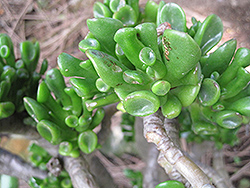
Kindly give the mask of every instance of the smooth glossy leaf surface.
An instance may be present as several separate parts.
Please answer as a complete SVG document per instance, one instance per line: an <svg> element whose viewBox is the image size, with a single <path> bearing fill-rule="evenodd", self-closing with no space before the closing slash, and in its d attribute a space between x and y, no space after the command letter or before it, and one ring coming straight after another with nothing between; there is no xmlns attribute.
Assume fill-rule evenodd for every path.
<svg viewBox="0 0 250 188"><path fill-rule="evenodd" d="M155 188L185 188L185 187L181 182L173 180L168 180L170 181L163 182L157 185Z"/></svg>
<svg viewBox="0 0 250 188"><path fill-rule="evenodd" d="M178 5L174 3L166 3L161 9L158 16L159 18L160 23L159 24L166 22L170 23L172 29L180 31L186 32L187 29L186 24L186 16L182 8Z"/></svg>
<svg viewBox="0 0 250 188"><path fill-rule="evenodd" d="M107 6L100 2L95 2L95 3L93 7L93 14L95 18L111 17L112 17L112 13Z"/></svg>
<svg viewBox="0 0 250 188"><path fill-rule="evenodd" d="M236 128L241 125L243 121L243 117L237 112L233 111L225 110L224 111L216 112L214 116L215 118L216 123L217 123L221 126L228 129L232 129Z"/></svg>
<svg viewBox="0 0 250 188"><path fill-rule="evenodd" d="M201 49L203 55L204 55L210 50L221 40L223 33L223 24L221 20L217 15L213 14L206 18L199 28L194 37L194 40L197 42Z"/></svg>
<svg viewBox="0 0 250 188"><path fill-rule="evenodd" d="M167 73L165 77L167 81L168 81L173 85L176 80L180 79L185 76L188 72L196 66L201 56L201 52L199 47L195 41L187 34L186 33L174 30L166 29L163 35L163 40L162 38L164 56L163 58L165 62L167 69Z"/></svg>
<svg viewBox="0 0 250 188"><path fill-rule="evenodd" d="M93 131L89 130L84 132L83 132L79 135L78 140L78 144L81 150L82 151L87 154L91 153L92 152L96 149L97 145L97 140L98 140L97 136Z"/></svg>
<svg viewBox="0 0 250 188"><path fill-rule="evenodd" d="M127 96L123 103L125 110L130 114L136 116L146 116L151 114L157 111L160 106L160 102L158 97L153 94L152 92L148 91L135 91Z"/></svg>
<svg viewBox="0 0 250 188"><path fill-rule="evenodd" d="M136 14L132 7L128 5L124 5L126 6L121 7L118 11L113 14L113 18L119 20L124 24L122 25L129 26L134 26L136 23L137 19Z"/></svg>
<svg viewBox="0 0 250 188"><path fill-rule="evenodd" d="M204 79L202 84L201 87L199 94L199 99L202 105L206 106L210 106L213 105L219 100L220 96L220 87L218 83L214 80L209 78L205 78L207 79Z"/></svg>
<svg viewBox="0 0 250 188"><path fill-rule="evenodd" d="M203 73L205 77L209 77L211 73L215 71L221 74L225 71L229 64L235 52L237 43L235 39L231 39L223 44L216 50L211 54L210 54L208 58L202 65L202 73Z"/></svg>

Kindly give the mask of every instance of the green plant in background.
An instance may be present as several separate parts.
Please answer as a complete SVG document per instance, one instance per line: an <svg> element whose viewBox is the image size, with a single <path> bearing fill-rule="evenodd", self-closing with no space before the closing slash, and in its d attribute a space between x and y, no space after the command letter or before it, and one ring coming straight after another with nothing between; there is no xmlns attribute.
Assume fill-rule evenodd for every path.
<svg viewBox="0 0 250 188"><path fill-rule="evenodd" d="M0 176L0 187L3 188L11 188L9 187L14 188L18 188L19 183L18 182L18 178L10 176L3 174L1 175Z"/></svg>
<svg viewBox="0 0 250 188"><path fill-rule="evenodd" d="M135 117L127 113L123 113L121 119L122 117L122 120L120 124L122 129L123 135L123 139L127 142L134 142L135 140L135 126L134 128L135 122Z"/></svg>
<svg viewBox="0 0 250 188"><path fill-rule="evenodd" d="M65 156L78 157L80 154L80 150L86 153L90 153L98 147L97 136L92 130L101 122L104 116L104 110L100 107L93 113L87 110L88 108L86 104L88 97L82 97L86 94L93 97L91 93L92 91L86 87L94 87L90 85L92 78L90 78L88 82L87 79L77 78L72 79L69 81L74 83L73 87L66 87L63 76L58 69L54 68L47 72L44 80L39 85L37 93L37 100L27 97L24 98L24 103L27 111L34 119L37 123L37 130L45 139L55 145L59 144L59 153ZM78 84L86 84L85 88L79 88ZM56 98L56 99L51 95L53 94Z"/></svg>
<svg viewBox="0 0 250 188"><path fill-rule="evenodd" d="M0 85L1 109L1 118L7 117L22 108L22 98L27 112L35 121L37 130L41 136L54 145L59 145L59 155L78 158L81 151L88 154L100 147L97 136L93 130L102 122L105 112L104 107L117 102L117 108L123 112L121 124L125 141L134 141L134 121L136 116L144 117L144 134L149 141L154 142L165 156L163 160L166 166L176 168L173 155L182 158L181 154L165 154L173 149L166 144L170 143L167 133L167 128L158 127L152 131L146 118L159 112L163 115L163 121L178 119L180 124L181 136L190 141L200 142L206 140L213 140L219 149L225 144L234 145L237 141L237 132L242 125L250 123L250 115L249 80L250 50L246 48L240 48L236 50L236 40L232 39L212 50L221 40L223 33L223 27L221 19L213 14L209 16L202 22L192 18L192 26L187 28L185 12L176 3L166 3L162 1L158 4L149 0L143 9L140 9L138 0L104 0L104 2L95 2L93 14L95 18L86 20L89 32L85 38L79 43L79 50L86 54L88 60L82 60L65 53L60 54L58 58L58 67L47 71L44 79L37 85L40 78L47 68L47 61L43 62L40 72L35 72L39 56L39 47L38 43L25 42L20 45L21 59L16 61L14 56L12 42L6 34L0 34L0 59L1 81ZM33 145L31 151L31 162L43 169L50 158L43 149ZM33 187L52 185L66 187L71 183L65 180L65 185L58 185L58 178L50 177L46 180L32 179L30 183ZM175 181L168 181L160 184L155 187L185 187L182 183ZM134 185L141 187L141 176L127 170L127 176L134 179ZM209 178L200 184L196 182L190 182L193 187L212 187ZM69 86L65 85L64 77L69 77ZM189 180L195 177L186 177L184 169L184 176ZM157 136L150 136L153 131ZM25 81L24 85L19 83Z"/></svg>
<svg viewBox="0 0 250 188"><path fill-rule="evenodd" d="M66 171L62 171L58 174L49 174L45 179L41 179L33 177L29 180L29 185L33 188L39 188L37 187L44 188L53 188L57 187L66 188L72 188L72 183L68 174ZM29 159L33 165L34 166L38 167L43 170L48 170L47 165L52 157L48 152L41 147L33 143L29 146L29 150L30 154Z"/></svg>
<svg viewBox="0 0 250 188"><path fill-rule="evenodd" d="M143 186L142 187L143 183L143 175L140 171L136 171L129 169L124 169L123 173L124 173L126 177L130 180L132 185L133 185L133 188L142 188Z"/></svg>
<svg viewBox="0 0 250 188"><path fill-rule="evenodd" d="M6 34L0 34L0 72L1 76L0 81L0 119L6 118L10 116L15 112L22 112L24 109L22 97L26 96L35 97L38 84L41 77L47 69L48 64L47 59L43 61L39 72L36 72L38 62L40 53L40 48L38 42L33 43L29 41L22 42L20 45L20 50L21 58L17 60L14 53L13 44L11 38Z"/></svg>

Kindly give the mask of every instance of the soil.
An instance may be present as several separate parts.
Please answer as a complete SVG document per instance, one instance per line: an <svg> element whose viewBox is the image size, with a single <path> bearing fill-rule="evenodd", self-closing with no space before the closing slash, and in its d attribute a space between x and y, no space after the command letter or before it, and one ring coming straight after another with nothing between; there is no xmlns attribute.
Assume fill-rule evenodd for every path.
<svg viewBox="0 0 250 188"><path fill-rule="evenodd" d="M78 58L85 59L85 55L78 50L78 43L83 39L87 32L86 20L93 17L92 8L95 0L56 0L52 1L46 0L0 0L0 33L8 33L12 38L15 47L18 47L19 43L25 40L39 40L41 49L41 62L45 57L49 62L49 68L57 67L56 58L62 52L66 52ZM217 14L222 20L225 28L222 43L232 38L236 38L238 42L238 47L245 47L250 48L250 0L173 0L172 2L179 4L183 8L186 13L189 24L192 16L202 21L210 14ZM246 127L240 132L240 141L238 145L233 147L226 146L224 152L227 169L230 174L234 183L238 186L241 179L245 178L250 179L250 147L249 149L250 137ZM143 0L139 2L144 5L147 0ZM206 160L209 160L208 154ZM238 162L236 163L236 158Z"/></svg>

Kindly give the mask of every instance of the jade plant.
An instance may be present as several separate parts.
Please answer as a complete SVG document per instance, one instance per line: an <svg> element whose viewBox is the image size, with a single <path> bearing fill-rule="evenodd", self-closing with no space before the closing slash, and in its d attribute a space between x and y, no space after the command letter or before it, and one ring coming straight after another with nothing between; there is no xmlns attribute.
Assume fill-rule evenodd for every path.
<svg viewBox="0 0 250 188"><path fill-rule="evenodd" d="M10 116L16 112L19 113L24 111L23 98L24 96L35 97L39 81L41 77L47 69L48 63L46 59L42 62L42 65L39 72L36 71L40 54L40 48L38 42L33 43L30 41L25 41L20 44L20 51L21 57L17 59L15 56L13 44L11 38L6 34L2 33L0 36L0 72L1 76L0 85L0 119L6 118Z"/></svg>
<svg viewBox="0 0 250 188"><path fill-rule="evenodd" d="M215 173L207 173L207 168L197 164L185 153L181 149L179 142L179 135L189 141L201 142L206 140L213 141L217 149L221 149L224 144L235 145L237 141L237 132L241 126L249 123L250 119L250 72L250 50L246 48L237 48L237 43L235 39L231 39L218 46L223 34L223 25L221 19L215 14L210 15L202 22L193 17L191 26L187 26L186 16L183 10L179 5L162 1L158 4L150 0L146 3L144 7L140 7L138 0L106 0L94 4L93 11L94 19L87 19L88 34L79 44L79 50L87 55L87 59L83 60L66 53L61 53L57 58L58 68L53 68L47 71L43 79L37 84L47 68L47 62L43 61L39 74L35 71L39 56L39 47L38 43L25 42L20 45L21 58L16 60L13 53L13 46L10 38L4 34L0 34L0 63L1 77L0 90L1 104L0 117L5 118L22 109L22 102L28 114L33 118L37 132L45 139L55 146L58 153L62 156L66 166L70 160L78 160L102 147L99 142L96 128L101 122L106 122L107 112L112 104L123 113L121 125L125 141L135 141L135 117L143 118L144 136L148 142L153 142L159 151L158 163L162 166L172 180L160 183L155 187L187 187L191 186L195 188L227 187L227 180L218 181L220 176ZM46 171L44 167L48 159L47 153L41 147L38 152L33 153L31 162ZM55 187L62 186L57 184L59 180L52 177L42 181L33 177L30 181L33 187L45 186L55 180ZM87 175L88 178L82 178L83 184L89 187L98 187L93 179ZM80 187L78 183L79 177L72 181L74 187ZM67 166L72 180L74 173ZM65 78L69 78L69 84L65 83ZM143 178L138 175L140 185Z"/></svg>
<svg viewBox="0 0 250 188"><path fill-rule="evenodd" d="M60 171L59 175L56 170L54 173L50 173L45 179L41 179L34 177L33 177L29 180L29 184L31 188L35 188L39 187L43 188L47 187L47 188L51 187L51 188L55 187L68 188L72 188L72 183L68 174L64 169L64 171ZM54 158L43 148L34 143L32 143L29 147L28 149L30 153L29 160L31 161L32 165L40 168L41 169L46 170L49 168L51 168L46 164L50 164L50 162L48 162Z"/></svg>

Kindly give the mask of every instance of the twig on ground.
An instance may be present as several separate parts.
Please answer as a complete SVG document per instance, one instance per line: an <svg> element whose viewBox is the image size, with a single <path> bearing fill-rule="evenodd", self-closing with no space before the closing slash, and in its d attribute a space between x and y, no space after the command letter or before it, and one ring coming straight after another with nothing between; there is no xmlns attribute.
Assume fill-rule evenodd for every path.
<svg viewBox="0 0 250 188"><path fill-rule="evenodd" d="M12 28L12 32L10 34L11 38L16 29L18 24L24 15L27 13L28 9L32 3L34 1L32 0L28 0L30 1L26 2L26 4L22 11L19 15L19 16L14 25Z"/></svg>
<svg viewBox="0 0 250 188"><path fill-rule="evenodd" d="M0 149L0 174L4 174L17 177L26 181L26 182L32 177L37 177L41 179L42 179L46 178L47 174L47 172L40 169L36 167L30 166L32 165L26 162L21 158L17 155L13 154L10 152L1 148Z"/></svg>
<svg viewBox="0 0 250 188"><path fill-rule="evenodd" d="M239 180L242 176L244 176L246 172L249 172L250 166L250 162L249 162L245 165L230 177L230 180L233 181Z"/></svg>
<svg viewBox="0 0 250 188"><path fill-rule="evenodd" d="M213 158L213 166L214 168L218 173L221 177L224 182L225 185L221 184L223 183L221 181L220 184L217 185L218 188L222 188L227 187L231 188L235 187L233 186L229 176L225 168L225 166L223 158L223 154L222 150L214 149Z"/></svg>

